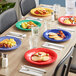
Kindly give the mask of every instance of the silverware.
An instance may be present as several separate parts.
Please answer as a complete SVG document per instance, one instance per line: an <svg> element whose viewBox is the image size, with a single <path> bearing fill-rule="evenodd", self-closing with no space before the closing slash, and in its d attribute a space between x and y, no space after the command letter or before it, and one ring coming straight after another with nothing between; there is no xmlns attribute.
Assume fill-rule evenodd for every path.
<svg viewBox="0 0 76 76"><path fill-rule="evenodd" d="M46 6L43 5L39 7L49 8L53 10L53 6Z"/></svg>
<svg viewBox="0 0 76 76"><path fill-rule="evenodd" d="M38 18L30 17L26 17L26 19L30 19L42 21L44 19Z"/></svg>
<svg viewBox="0 0 76 76"><path fill-rule="evenodd" d="M44 47L53 49L58 50L62 50L63 47L64 49L64 45L56 44L56 43L44 42L44 44L42 46Z"/></svg>
<svg viewBox="0 0 76 76"><path fill-rule="evenodd" d="M50 45L62 48L64 48L64 45L53 43L47 42L43 43L49 46L52 46Z"/></svg>
<svg viewBox="0 0 76 76"><path fill-rule="evenodd" d="M50 45L52 46L48 46L48 44L44 45L46 44L42 45L43 47L50 48L56 50L60 50L61 51L63 49L55 46Z"/></svg>
<svg viewBox="0 0 76 76"><path fill-rule="evenodd" d="M9 35L13 35L18 37L22 37L22 38L26 37L26 34L23 34L14 32L10 32Z"/></svg>
<svg viewBox="0 0 76 76"><path fill-rule="evenodd" d="M24 34L22 35L17 35L13 34L9 34L7 35L12 35L12 36L24 38Z"/></svg>
<svg viewBox="0 0 76 76"><path fill-rule="evenodd" d="M58 27L58 29L61 29L72 32L76 32L75 31L74 29L70 29L66 28Z"/></svg>
<svg viewBox="0 0 76 76"><path fill-rule="evenodd" d="M27 71L31 71L42 74L45 73L39 70L37 70L30 68L22 66L21 65L22 69L23 69Z"/></svg>
<svg viewBox="0 0 76 76"><path fill-rule="evenodd" d="M8 36L15 37L20 39L24 39L22 37L18 37L13 35L5 35Z"/></svg>
<svg viewBox="0 0 76 76"><path fill-rule="evenodd" d="M27 36L25 35L27 34L23 34L14 32L11 32L9 33L5 36L10 36L15 37L21 39L22 39Z"/></svg>
<svg viewBox="0 0 76 76"><path fill-rule="evenodd" d="M34 72L32 71L28 71L24 69L20 69L19 72L28 74L36 76L42 76L42 74L38 73L37 74L34 70Z"/></svg>
<svg viewBox="0 0 76 76"><path fill-rule="evenodd" d="M22 68L18 71L24 73L25 73L36 76L42 76L44 72L43 73L44 70L37 68L25 65L20 67ZM41 70L42 70L42 71L41 72Z"/></svg>
<svg viewBox="0 0 76 76"><path fill-rule="evenodd" d="M29 66L25 65L24 64L25 69L26 67L32 69L39 71L46 73L46 70L41 69Z"/></svg>

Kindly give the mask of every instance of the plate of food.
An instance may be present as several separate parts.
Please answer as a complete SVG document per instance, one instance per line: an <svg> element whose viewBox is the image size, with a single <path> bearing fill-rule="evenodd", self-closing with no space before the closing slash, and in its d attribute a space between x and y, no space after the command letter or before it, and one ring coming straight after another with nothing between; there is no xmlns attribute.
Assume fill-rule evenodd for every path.
<svg viewBox="0 0 76 76"><path fill-rule="evenodd" d="M76 25L76 16L62 16L58 18L58 21L63 24L67 25L72 26Z"/></svg>
<svg viewBox="0 0 76 76"><path fill-rule="evenodd" d="M43 37L48 40L50 41L57 42L63 42L69 40L71 38L71 34L68 32L64 30L60 29L51 29L53 30L48 30L43 33Z"/></svg>
<svg viewBox="0 0 76 76"><path fill-rule="evenodd" d="M39 8L35 8L30 11L31 13L32 14L36 16L48 16L52 14L50 13L54 11L49 8L45 8L41 7Z"/></svg>
<svg viewBox="0 0 76 76"><path fill-rule="evenodd" d="M16 23L16 27L21 30L30 31L32 26L36 27L38 27L36 26L41 27L41 23L37 21L31 20L24 20L20 21Z"/></svg>
<svg viewBox="0 0 76 76"><path fill-rule="evenodd" d="M35 49L28 50L25 54L24 56L27 61L34 64L41 65L45 65L50 64L56 61L57 57L57 54L53 51L49 49L45 48L33 48Z"/></svg>
<svg viewBox="0 0 76 76"><path fill-rule="evenodd" d="M17 48L21 45L21 40L17 38L8 36L3 36L5 37L0 37L0 50L3 51L1 50L6 51L13 50Z"/></svg>

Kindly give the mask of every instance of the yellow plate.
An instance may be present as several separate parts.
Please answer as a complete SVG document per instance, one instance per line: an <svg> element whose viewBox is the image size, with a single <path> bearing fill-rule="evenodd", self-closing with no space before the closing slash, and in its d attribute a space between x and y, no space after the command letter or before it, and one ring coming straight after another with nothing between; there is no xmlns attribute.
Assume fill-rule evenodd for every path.
<svg viewBox="0 0 76 76"><path fill-rule="evenodd" d="M48 8L44 8L40 7L42 8L35 8L30 11L31 13L32 14L38 16L48 16L52 14L50 13L54 11ZM43 15L39 14L36 14L35 11L38 10L43 10L44 9L48 11L48 14Z"/></svg>

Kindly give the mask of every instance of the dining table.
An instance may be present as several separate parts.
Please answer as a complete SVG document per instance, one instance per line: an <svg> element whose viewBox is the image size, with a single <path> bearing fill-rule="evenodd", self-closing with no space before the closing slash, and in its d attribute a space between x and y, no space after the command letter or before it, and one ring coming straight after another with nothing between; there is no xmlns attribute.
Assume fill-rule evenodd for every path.
<svg viewBox="0 0 76 76"><path fill-rule="evenodd" d="M57 53L57 60L53 63L46 65L41 65L43 66L39 65L36 65L31 63L26 60L25 60L24 56L25 52L29 50L30 49L29 42L29 36L33 33L30 31L24 31L16 28L15 24L9 28L9 29L4 32L5 33L0 34L0 37L6 36L9 32L15 32L19 33L26 34L26 37L21 40L22 43L20 47L16 49L11 51L6 51L8 52L4 51L0 51L2 53L8 54L8 67L6 68L2 68L0 65L0 76L31 76L28 74L20 73L19 71L21 67L21 65L26 65L42 69L46 70L46 73L43 74L43 76L53 76L55 69L58 64L66 55L69 51L71 47L75 45L76 41L76 26L70 26L64 25L58 22L58 20L52 21L49 23L49 21L51 18L51 16L42 17L38 17L33 15L29 13L25 16L23 16L25 17L19 20L20 21L26 19L28 17L34 17L43 19L41 22L41 27L39 29L38 44L37 48L44 48L41 46L45 43L43 42L51 42L49 41L44 38L43 37L43 33L45 32L44 28L45 30L44 24L44 20L47 20L48 22L46 26L49 27L46 29L57 29L59 27L63 28L72 29L74 30L74 32L68 31L71 33L71 37L68 41L62 42L56 42L56 44L60 44L65 46L64 47L62 50L57 50L51 49ZM60 5L59 17L64 16L65 16L65 7L61 7ZM41 4L37 7L39 7L43 6L45 4ZM53 6L51 5L45 5L46 6Z"/></svg>

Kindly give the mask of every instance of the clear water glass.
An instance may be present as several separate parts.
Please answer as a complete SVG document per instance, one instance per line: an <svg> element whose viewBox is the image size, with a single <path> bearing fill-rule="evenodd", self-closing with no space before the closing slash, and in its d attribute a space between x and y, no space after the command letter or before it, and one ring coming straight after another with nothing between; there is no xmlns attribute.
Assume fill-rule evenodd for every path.
<svg viewBox="0 0 76 76"><path fill-rule="evenodd" d="M54 4L53 7L53 9L58 18L59 18L60 12L60 7L62 7L58 4Z"/></svg>
<svg viewBox="0 0 76 76"><path fill-rule="evenodd" d="M38 36L29 36L29 47L30 49L37 48L38 42Z"/></svg>
<svg viewBox="0 0 76 76"><path fill-rule="evenodd" d="M46 31L48 29L47 26L47 20L44 20L43 23L44 27L44 31Z"/></svg>
<svg viewBox="0 0 76 76"><path fill-rule="evenodd" d="M49 26L50 24L51 26L51 19L49 19L47 21Z"/></svg>
<svg viewBox="0 0 76 76"><path fill-rule="evenodd" d="M38 36L39 34L39 27L38 26L36 27L31 27L32 31L32 36Z"/></svg>
<svg viewBox="0 0 76 76"><path fill-rule="evenodd" d="M51 22L52 24L52 20L50 19L48 19L47 22L47 28L48 30L51 29L51 25L52 25Z"/></svg>
<svg viewBox="0 0 76 76"><path fill-rule="evenodd" d="M66 15L73 15L75 11L75 0L65 0L66 8Z"/></svg>
<svg viewBox="0 0 76 76"><path fill-rule="evenodd" d="M54 12L56 10L58 13L60 11L60 7L62 7L58 4L54 4L53 6Z"/></svg>

